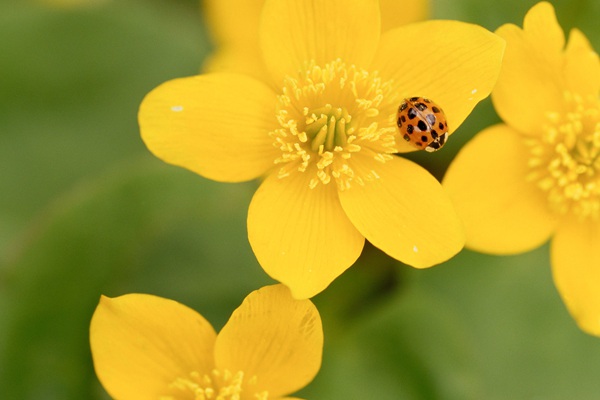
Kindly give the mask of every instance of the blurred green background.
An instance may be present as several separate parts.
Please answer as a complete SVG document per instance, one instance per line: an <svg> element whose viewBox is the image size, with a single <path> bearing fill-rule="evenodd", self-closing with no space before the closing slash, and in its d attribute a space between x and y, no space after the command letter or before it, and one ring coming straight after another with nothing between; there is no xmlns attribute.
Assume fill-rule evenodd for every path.
<svg viewBox="0 0 600 400"><path fill-rule="evenodd" d="M246 239L245 214L256 183L217 184L153 158L140 140L136 120L137 106L148 91L167 79L195 74L212 47L196 0L81 0L63 8L47 2L4 1L0 5L0 399L108 399L94 375L88 344L88 324L100 294L114 296L131 292L150 293L178 300L198 310L219 329L249 292L271 281L257 265ZM522 256L492 257L465 251L447 263L421 272L392 261L369 246L357 264L314 300L322 313L326 339L323 367L316 380L299 394L308 399L600 399L600 339L580 333L558 297L550 276L547 246ZM491 30L506 22L521 24L523 15L536 1L442 0L433 2L434 17L476 22ZM411 156L439 177L462 145L479 130L498 121L489 100L481 104L437 157L420 154ZM600 49L600 2L594 0L554 1L561 24L567 29L578 25Z"/></svg>

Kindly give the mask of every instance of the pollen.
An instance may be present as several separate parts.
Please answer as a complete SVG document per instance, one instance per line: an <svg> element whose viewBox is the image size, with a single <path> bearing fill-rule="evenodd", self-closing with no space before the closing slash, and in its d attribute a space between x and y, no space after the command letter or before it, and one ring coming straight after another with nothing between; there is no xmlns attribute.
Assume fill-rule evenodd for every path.
<svg viewBox="0 0 600 400"><path fill-rule="evenodd" d="M369 157L382 163L388 161L396 151L396 131L394 123L394 109L387 105L397 102L391 88L391 81L383 81L376 72L370 72L345 63L338 59L322 66L311 63L296 76L286 76L278 100L276 115L280 127L269 133L276 147L281 150L281 156L274 161L279 167L279 178L284 178L294 173L308 173L313 175L309 182L310 188L335 182L340 190L345 190L354 183L361 184L379 178L375 170L360 167L360 157Z"/></svg>
<svg viewBox="0 0 600 400"><path fill-rule="evenodd" d="M215 369L209 374L201 374L195 371L190 373L188 377L179 377L170 384L168 395L162 396L157 400L256 400L269 400L268 392L254 390L258 379L254 376L246 380L243 371L233 373L228 370L219 370Z"/></svg>
<svg viewBox="0 0 600 400"><path fill-rule="evenodd" d="M582 219L598 219L600 215L600 100L596 97L584 98L567 91L564 95L565 110L547 113L547 122L540 137L528 139L530 153L529 162L530 172L527 178L547 194L550 209L562 215L571 214Z"/></svg>

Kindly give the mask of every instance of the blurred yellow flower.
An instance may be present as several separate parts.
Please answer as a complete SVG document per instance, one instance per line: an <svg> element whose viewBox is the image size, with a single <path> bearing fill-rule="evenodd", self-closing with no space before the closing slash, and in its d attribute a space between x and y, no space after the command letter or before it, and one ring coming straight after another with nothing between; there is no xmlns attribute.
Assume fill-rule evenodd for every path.
<svg viewBox="0 0 600 400"><path fill-rule="evenodd" d="M330 1L266 0L263 10L259 37L263 61L270 74L262 81L243 74L217 73L173 80L154 89L142 102L139 117L142 139L155 155L169 163L182 166L210 179L231 183L265 177L250 204L247 223L250 244L262 268L275 279L289 286L295 298L308 298L320 292L357 260L366 239L394 258L418 268L425 268L452 258L465 244L462 226L441 184L419 165L392 154L415 150L399 136L395 120L398 106L405 97L426 96L443 107L452 134L479 101L489 95L499 72L504 45L503 40L479 26L453 21L427 21L393 29L381 35L378 0Z"/></svg>
<svg viewBox="0 0 600 400"><path fill-rule="evenodd" d="M600 336L600 65L598 57L583 34L577 29L572 30L566 48L564 34L556 19L552 5L542 1L532 8L525 17L523 30L511 23L501 27L495 32L506 40L507 46L503 67L492 98L497 111L504 121L481 132L462 150L450 167L443 182L465 223L468 247L478 251L497 254L512 254L527 251L537 247L552 237L551 260L555 284L568 308L583 330Z"/></svg>
<svg viewBox="0 0 600 400"><path fill-rule="evenodd" d="M218 335L207 320L193 310L174 301L146 294L131 294L113 298L102 297L91 321L90 338L93 361L99 379L111 397L121 400L180 400L189 399L252 400L281 399L307 385L320 369L323 343L322 325L318 311L309 300L294 300L285 285L274 285L252 292L236 310Z"/></svg>
<svg viewBox="0 0 600 400"><path fill-rule="evenodd" d="M203 9L210 32L217 47L215 53L206 59L204 65L204 71L209 72L223 71L244 73L261 78L265 76L264 66L260 57L259 36L259 29L260 13L265 0L203 0ZM381 11L381 28L383 32L395 27L410 23L424 20L429 16L430 6L430 0L379 0Z"/></svg>

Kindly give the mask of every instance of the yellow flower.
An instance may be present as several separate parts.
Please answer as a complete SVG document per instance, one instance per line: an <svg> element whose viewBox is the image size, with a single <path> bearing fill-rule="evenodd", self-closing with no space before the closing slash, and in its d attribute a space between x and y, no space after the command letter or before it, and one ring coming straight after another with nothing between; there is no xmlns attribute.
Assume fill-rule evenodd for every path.
<svg viewBox="0 0 600 400"><path fill-rule="evenodd" d="M294 300L285 285L274 285L252 292L236 310L218 335L208 321L193 310L174 301L146 294L131 294L113 298L102 297L91 321L90 338L93 361L99 379L111 397L121 400L189 400L193 399L242 400L270 400L279 399L307 385L320 369L323 343L322 325L318 311L309 300Z"/></svg>
<svg viewBox="0 0 600 400"><path fill-rule="evenodd" d="M265 0L205 0L203 6L204 14L214 41L217 47L216 52L207 59L204 64L204 71L217 71L240 72L261 78L266 76L260 55L259 40L259 29L260 13ZM386 31L392 28L426 19L429 14L429 0L380 0L381 16L381 31Z"/></svg>
<svg viewBox="0 0 600 400"><path fill-rule="evenodd" d="M142 103L139 115L142 138L155 155L169 163L182 166L208 178L229 183L265 177L250 204L247 223L250 244L261 266L271 277L289 286L295 298L308 298L320 292L358 259L366 239L394 258L421 269L447 260L464 246L463 228L441 184L419 165L392 154L415 150L399 136L395 120L399 104L405 97L422 96L431 98L445 109L450 133L457 128L480 100L488 96L499 72L504 43L499 37L478 26L454 21L428 21L394 29L381 35L378 0L330 1L266 0L263 10L260 31L262 57L270 76L265 82L242 74L216 73L168 81L151 92Z"/></svg>
<svg viewBox="0 0 600 400"><path fill-rule="evenodd" d="M551 4L542 2L532 8L525 17L523 30L511 23L501 27L495 32L506 40L507 46L503 67L492 98L497 111L505 123L493 126L479 133L459 154L450 167L444 183L465 223L468 247L478 251L496 254L512 254L527 251L537 247L552 237L551 260L555 284L570 311L583 330L600 336L600 65L598 57L583 34L577 29L572 30L567 45Z"/></svg>

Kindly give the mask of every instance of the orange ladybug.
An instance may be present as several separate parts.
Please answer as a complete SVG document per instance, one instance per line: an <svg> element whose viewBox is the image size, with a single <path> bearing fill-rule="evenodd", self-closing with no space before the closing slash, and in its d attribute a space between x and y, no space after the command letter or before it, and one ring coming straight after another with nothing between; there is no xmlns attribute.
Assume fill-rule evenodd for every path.
<svg viewBox="0 0 600 400"><path fill-rule="evenodd" d="M441 107L431 100L423 97L412 97L403 100L398 109L397 116L397 125L402 136L405 140L418 149L433 152L442 148L446 141L448 134L448 127L446 117Z"/></svg>

